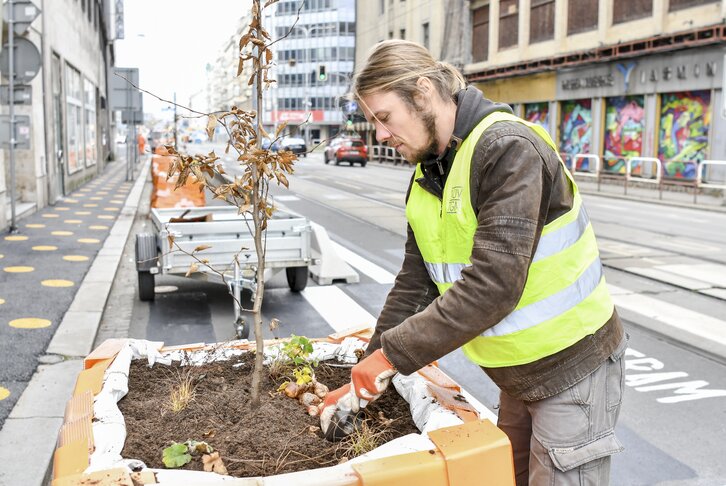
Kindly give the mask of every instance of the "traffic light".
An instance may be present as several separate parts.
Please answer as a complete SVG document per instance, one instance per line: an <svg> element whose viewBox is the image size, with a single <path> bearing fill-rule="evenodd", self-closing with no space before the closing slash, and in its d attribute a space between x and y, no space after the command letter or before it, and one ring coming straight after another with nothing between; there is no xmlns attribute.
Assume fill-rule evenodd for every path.
<svg viewBox="0 0 726 486"><path fill-rule="evenodd" d="M318 77L318 81L323 82L327 80L326 66L322 64L318 66L318 73L317 71Z"/></svg>
<svg viewBox="0 0 726 486"><path fill-rule="evenodd" d="M346 124L346 128L347 130L351 130L353 125L353 117L352 115L348 115L347 117Z"/></svg>

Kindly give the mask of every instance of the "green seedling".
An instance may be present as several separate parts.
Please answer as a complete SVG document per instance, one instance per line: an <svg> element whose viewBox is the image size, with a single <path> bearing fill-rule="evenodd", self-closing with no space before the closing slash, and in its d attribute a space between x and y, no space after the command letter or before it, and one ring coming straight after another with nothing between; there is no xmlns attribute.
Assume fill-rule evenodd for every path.
<svg viewBox="0 0 726 486"><path fill-rule="evenodd" d="M172 445L163 450L163 462L167 468L178 468L183 466L191 461L192 457L186 444L173 442Z"/></svg>

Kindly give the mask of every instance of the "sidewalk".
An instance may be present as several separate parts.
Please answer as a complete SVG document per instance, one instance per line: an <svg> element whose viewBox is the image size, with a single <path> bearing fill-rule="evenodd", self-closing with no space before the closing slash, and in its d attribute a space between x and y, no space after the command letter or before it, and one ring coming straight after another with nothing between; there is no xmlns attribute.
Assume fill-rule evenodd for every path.
<svg viewBox="0 0 726 486"><path fill-rule="evenodd" d="M77 374L82 368L83 358L92 350L115 275L135 217L150 165L149 159L138 167L136 181L125 182L125 161L110 163L104 173L57 203L19 221L19 234L3 236L0 264L4 271L0 278L4 283L0 303L5 326L0 328L0 486L39 486L47 483L58 431L62 423L66 401L71 397Z"/></svg>

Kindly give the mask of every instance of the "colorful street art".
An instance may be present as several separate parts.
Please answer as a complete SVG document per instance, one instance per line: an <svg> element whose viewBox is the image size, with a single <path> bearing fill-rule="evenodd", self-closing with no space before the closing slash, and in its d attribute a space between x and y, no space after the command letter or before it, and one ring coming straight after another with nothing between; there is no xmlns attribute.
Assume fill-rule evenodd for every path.
<svg viewBox="0 0 726 486"><path fill-rule="evenodd" d="M543 127L549 132L548 119L548 102L541 102L539 103L528 103L524 105L525 113L525 119L530 122L538 124Z"/></svg>
<svg viewBox="0 0 726 486"><path fill-rule="evenodd" d="M560 146L562 152L573 157L577 154L585 153L589 153L592 136L592 120L591 99L585 99L581 100L570 100L562 102L562 106L561 141ZM579 159L577 165L577 170L589 170L589 159Z"/></svg>
<svg viewBox="0 0 726 486"><path fill-rule="evenodd" d="M640 156L642 151L642 138L644 127L644 96L626 96L608 98L606 106L604 146L603 170L624 174L626 170L626 163L624 157L631 157ZM639 173L639 167L634 167L633 174Z"/></svg>
<svg viewBox="0 0 726 486"><path fill-rule="evenodd" d="M682 179L694 179L696 175L697 163L705 159L706 153L710 123L710 91L690 91L692 92L669 93L661 95L660 131L659 138L658 158L662 161L666 176Z"/></svg>

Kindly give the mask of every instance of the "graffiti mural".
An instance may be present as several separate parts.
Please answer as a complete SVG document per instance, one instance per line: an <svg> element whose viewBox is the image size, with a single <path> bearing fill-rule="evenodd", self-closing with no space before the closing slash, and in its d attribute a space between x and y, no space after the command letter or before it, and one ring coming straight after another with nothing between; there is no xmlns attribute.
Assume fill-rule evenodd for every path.
<svg viewBox="0 0 726 486"><path fill-rule="evenodd" d="M706 153L710 123L710 91L693 91L691 92L667 93L661 95L661 106L658 157L662 161L666 176L685 179L694 179L696 175L697 163L706 158Z"/></svg>
<svg viewBox="0 0 726 486"><path fill-rule="evenodd" d="M606 106L604 144L603 170L625 174L626 168L625 157L631 157L640 156L642 152L642 138L644 127L644 96L626 96L608 98ZM639 173L639 166L633 169L634 174Z"/></svg>
<svg viewBox="0 0 726 486"><path fill-rule="evenodd" d="M561 142L560 145L562 152L573 157L577 154L590 152L590 147L592 136L592 120L591 99L584 99L582 100L570 100L562 102ZM577 170L589 170L589 159L579 159L577 165Z"/></svg>
<svg viewBox="0 0 726 486"><path fill-rule="evenodd" d="M530 122L538 124L543 127L549 132L548 119L548 102L542 102L540 103L528 103L524 105L525 115L525 119Z"/></svg>

